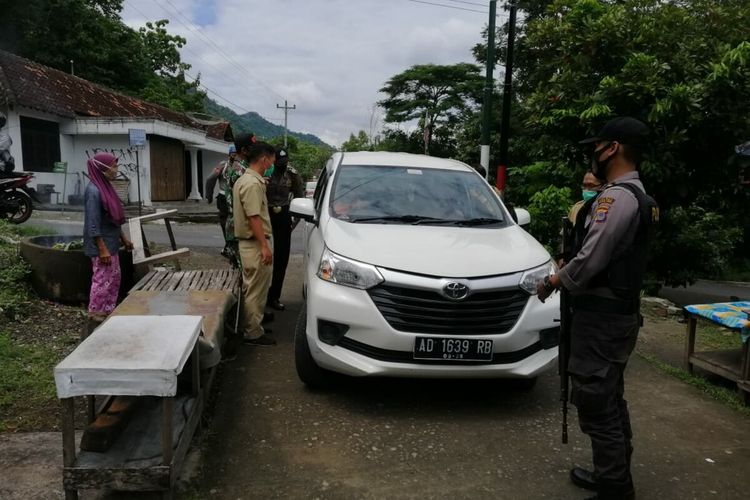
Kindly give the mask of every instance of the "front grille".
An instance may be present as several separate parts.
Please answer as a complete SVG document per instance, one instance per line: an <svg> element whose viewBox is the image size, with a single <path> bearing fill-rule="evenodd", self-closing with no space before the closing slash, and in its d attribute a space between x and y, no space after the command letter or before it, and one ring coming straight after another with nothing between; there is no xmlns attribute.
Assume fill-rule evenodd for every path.
<svg viewBox="0 0 750 500"><path fill-rule="evenodd" d="M413 358L413 352L390 350L380 348L356 341L347 337L343 337L337 345L356 353L375 359L388 362L430 365L458 365L462 366L471 365L510 364L519 362L529 357L543 349L542 343L538 341L520 350L516 351L500 353L494 353L492 361L462 361L458 363L456 361L417 359Z"/></svg>
<svg viewBox="0 0 750 500"><path fill-rule="evenodd" d="M460 301L451 301L436 291L423 290L389 285L381 285L369 290L369 294L380 312L394 329L405 332L451 335L488 335L505 333L513 329L530 296L520 289L477 292Z"/></svg>

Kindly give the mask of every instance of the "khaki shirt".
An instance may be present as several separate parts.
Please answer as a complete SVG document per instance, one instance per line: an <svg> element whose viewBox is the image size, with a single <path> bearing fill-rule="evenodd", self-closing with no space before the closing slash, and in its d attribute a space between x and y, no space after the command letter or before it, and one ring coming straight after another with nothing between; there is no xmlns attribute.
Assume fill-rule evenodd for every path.
<svg viewBox="0 0 750 500"><path fill-rule="evenodd" d="M559 273L560 280L567 290L574 294L584 293L609 297L615 296L608 288L588 288L588 282L606 268L612 259L618 257L633 244L639 222L639 208L638 201L633 193L616 184L629 183L645 191L636 171L622 175L611 184L606 185L603 192L597 198L586 217L585 224L588 230L581 249L575 257Z"/></svg>
<svg viewBox="0 0 750 500"><path fill-rule="evenodd" d="M263 231L267 238L271 237L272 231L266 195L266 184L262 176L250 168L235 182L233 189L233 197L234 233L237 239L251 239L255 237L249 227L249 219L253 216L261 216Z"/></svg>

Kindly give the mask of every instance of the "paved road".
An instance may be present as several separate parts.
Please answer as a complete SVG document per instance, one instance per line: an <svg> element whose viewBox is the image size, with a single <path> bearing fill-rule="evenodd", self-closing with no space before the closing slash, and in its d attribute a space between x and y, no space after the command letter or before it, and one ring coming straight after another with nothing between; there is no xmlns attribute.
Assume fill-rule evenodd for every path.
<svg viewBox="0 0 750 500"><path fill-rule="evenodd" d="M280 344L272 347L242 347L236 360L225 363L208 437L203 445L203 478L197 497L223 499L273 498L370 499L380 498L521 499L573 499L589 497L567 481L568 470L575 464L589 465L589 444L576 428L575 410L571 410L571 444L561 445L557 378L553 372L542 377L529 394L497 381L432 381L385 379L342 379L337 387L323 392L309 392L297 378L293 358L293 327L301 305L300 282L301 256L293 256L282 300L289 306L272 325ZM641 499L744 499L750 489L748 418L706 398L696 390L654 368L639 357L633 357L628 372L628 388L636 435L633 473Z"/></svg>
<svg viewBox="0 0 750 500"><path fill-rule="evenodd" d="M191 248L210 248L221 249L223 245L223 238L220 228L217 224L172 223L176 242L178 246L185 246ZM55 213L55 218L47 217L43 212L40 216L34 215L25 225L52 229L55 234L68 235L83 235L83 224L79 217L74 216L68 219L63 219ZM144 226L148 241L163 245L169 245L169 240L166 230L163 225L151 223ZM300 225L292 234L292 253L301 253L303 248L302 241L302 230Z"/></svg>
<svg viewBox="0 0 750 500"><path fill-rule="evenodd" d="M709 281L706 280L699 280L690 287L664 288L659 293L660 296L666 298L679 306L694 304L724 302L735 300L734 296L740 300L750 300L750 283L739 284L737 283Z"/></svg>

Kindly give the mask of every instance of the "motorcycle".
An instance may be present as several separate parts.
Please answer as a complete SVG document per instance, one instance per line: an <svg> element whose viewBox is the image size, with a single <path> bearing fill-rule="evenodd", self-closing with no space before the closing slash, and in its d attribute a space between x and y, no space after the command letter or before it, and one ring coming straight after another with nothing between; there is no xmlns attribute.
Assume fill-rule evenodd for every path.
<svg viewBox="0 0 750 500"><path fill-rule="evenodd" d="M5 219L12 223L17 224L23 223L30 218L33 210L33 200L36 198L34 190L27 186L35 174L25 172L5 174L0 176L0 219Z"/></svg>

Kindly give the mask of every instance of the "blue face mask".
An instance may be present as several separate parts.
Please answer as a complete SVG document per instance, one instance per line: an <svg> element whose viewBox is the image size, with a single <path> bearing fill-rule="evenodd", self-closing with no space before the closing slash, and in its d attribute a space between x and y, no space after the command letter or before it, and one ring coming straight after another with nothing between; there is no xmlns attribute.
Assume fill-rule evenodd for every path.
<svg viewBox="0 0 750 500"><path fill-rule="evenodd" d="M265 177L269 177L273 175L275 169L275 165L273 163L270 167L265 170L263 176Z"/></svg>
<svg viewBox="0 0 750 500"><path fill-rule="evenodd" d="M598 195L598 191L588 190L582 190L582 195L584 202L586 202L594 198Z"/></svg>

